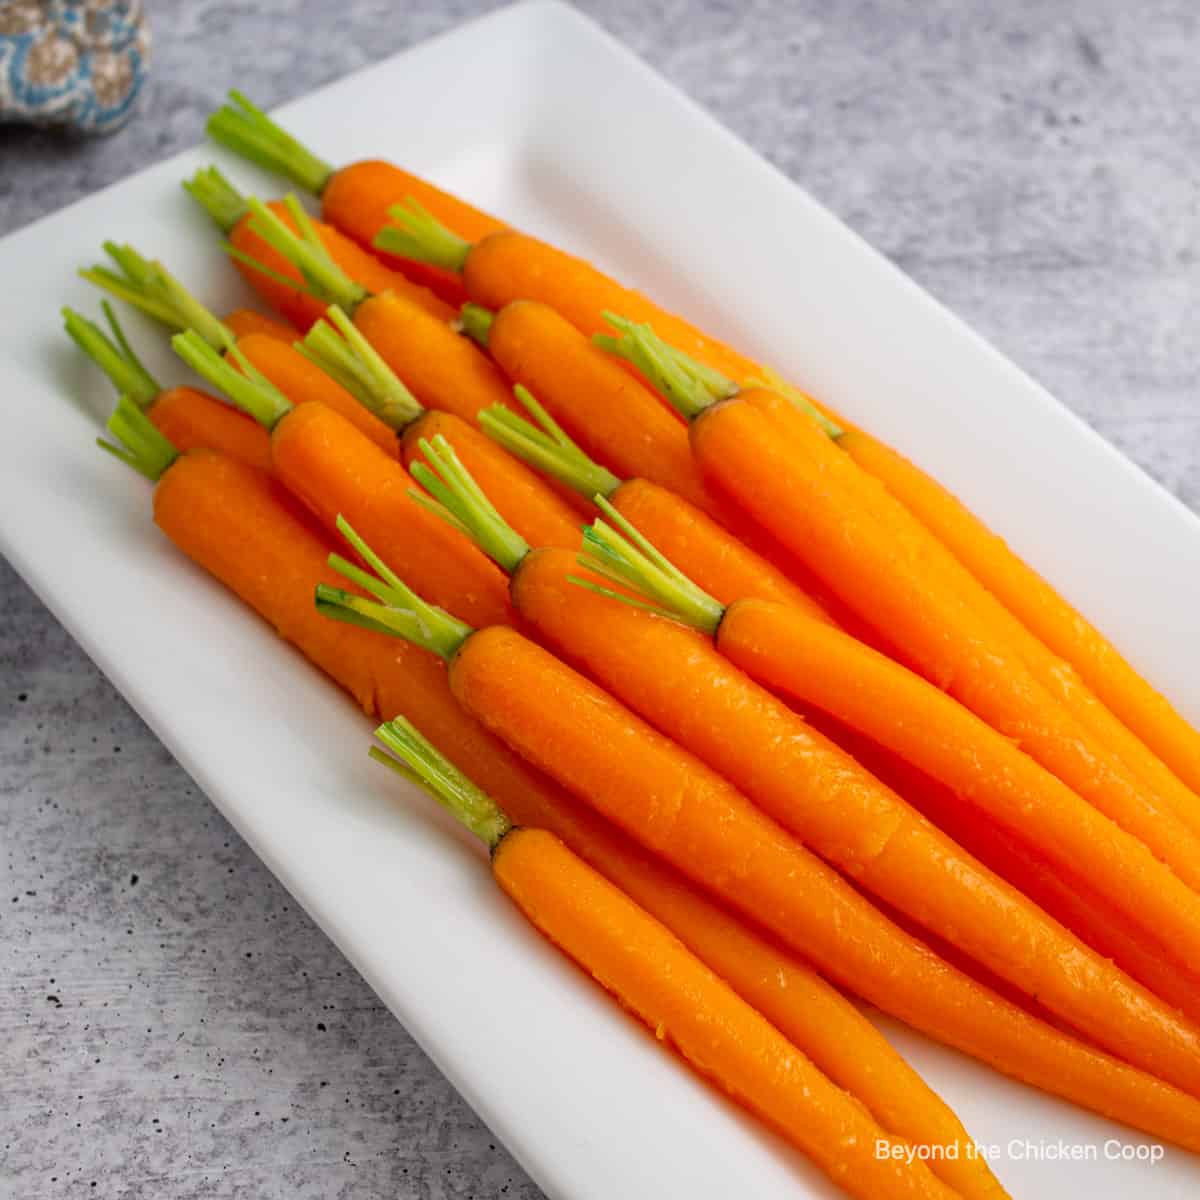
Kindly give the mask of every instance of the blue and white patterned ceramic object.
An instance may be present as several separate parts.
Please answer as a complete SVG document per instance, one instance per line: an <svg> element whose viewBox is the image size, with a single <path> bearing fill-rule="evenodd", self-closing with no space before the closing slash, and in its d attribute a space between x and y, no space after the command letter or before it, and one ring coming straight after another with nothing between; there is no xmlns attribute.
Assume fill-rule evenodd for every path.
<svg viewBox="0 0 1200 1200"><path fill-rule="evenodd" d="M150 45L149 31L140 0L0 0L0 121L62 126L87 134L112 132L127 121L147 73Z"/></svg>

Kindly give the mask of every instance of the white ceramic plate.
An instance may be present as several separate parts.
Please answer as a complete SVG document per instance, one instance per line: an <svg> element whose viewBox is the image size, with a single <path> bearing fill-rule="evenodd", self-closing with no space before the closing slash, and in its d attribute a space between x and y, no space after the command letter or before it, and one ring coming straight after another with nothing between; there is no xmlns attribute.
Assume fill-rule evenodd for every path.
<svg viewBox="0 0 1200 1200"><path fill-rule="evenodd" d="M493 893L482 859L427 802L366 761L369 726L345 699L166 543L149 522L149 488L92 447L98 420L111 405L106 385L60 335L56 310L65 302L93 312L97 297L72 274L110 236L162 257L217 308L243 298L204 221L178 190L183 175L221 155L208 145L151 169L0 242L0 408L0 548L550 1196L623 1200L835 1194L816 1172L690 1076L538 938ZM588 22L559 4L533 3L511 9L344 80L280 111L289 128L337 161L387 154L525 227L573 247L779 367L921 461L970 502L1121 643L1193 720L1200 719L1200 522L815 203ZM1172 1150L1155 1166L1108 1158L1108 1138L1132 1152L1143 1142L1124 1131L1008 1081L888 1024L886 1030L955 1107L979 1142L997 1149L996 1172L1018 1197L1194 1197L1200 1190L1200 1161ZM237 161L222 161L234 177L269 194L275 186ZM162 348L161 334L130 320L139 345ZM167 353L148 355L168 379L178 370ZM1082 1162L1053 1158L1061 1145L1096 1158Z"/></svg>

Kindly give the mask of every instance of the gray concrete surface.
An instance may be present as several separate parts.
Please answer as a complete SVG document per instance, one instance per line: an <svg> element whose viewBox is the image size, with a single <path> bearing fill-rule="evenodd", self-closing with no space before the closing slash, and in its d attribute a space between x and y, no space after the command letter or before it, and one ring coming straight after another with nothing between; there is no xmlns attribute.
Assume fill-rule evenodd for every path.
<svg viewBox="0 0 1200 1200"><path fill-rule="evenodd" d="M220 818L127 706L6 565L0 566L0 1196L147 1197L533 1197L539 1194L357 977ZM1193 0L925 0L807 0L791 2L593 0L585 9L956 309L1188 504L1200 505L1200 406L1197 402L1200 173L1200 13ZM273 105L491 7L465 1L192 1L152 6L157 59L141 116L111 141L75 144L42 134L0 129L0 234L201 139L202 118L234 83Z"/></svg>

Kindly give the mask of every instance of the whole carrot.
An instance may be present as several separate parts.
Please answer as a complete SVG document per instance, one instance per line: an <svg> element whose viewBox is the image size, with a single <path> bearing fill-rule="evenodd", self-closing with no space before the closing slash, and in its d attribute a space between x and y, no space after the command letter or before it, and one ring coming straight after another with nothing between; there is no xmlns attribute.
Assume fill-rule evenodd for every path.
<svg viewBox="0 0 1200 1200"><path fill-rule="evenodd" d="M346 512L382 546L432 595L452 611L477 614L474 619L504 622L510 615L503 575L460 532L450 528L409 495L414 483L402 465L325 404L294 405L245 359L236 345L222 358L194 330L171 339L174 350L187 364L271 433L272 468L276 476L327 528L334 529L338 513Z"/></svg>
<svg viewBox="0 0 1200 1200"><path fill-rule="evenodd" d="M262 470L270 467L269 435L255 422L206 393L189 387L163 388L142 363L130 345L107 302L101 304L111 333L111 338L96 324L69 308L63 308L65 332L108 377L119 395L126 397L144 411L151 422L179 450L202 448L216 450Z"/></svg>
<svg viewBox="0 0 1200 1200"><path fill-rule="evenodd" d="M838 446L875 478L944 544L1002 604L1053 652L1069 662L1108 709L1134 733L1191 792L1182 795L1176 809L1194 829L1200 828L1200 804L1193 793L1200 789L1200 734L1127 661L1116 647L947 489L902 455L861 431L849 431ZM1134 769L1153 772L1148 781L1162 791L1172 786L1135 751Z"/></svg>
<svg viewBox="0 0 1200 1200"><path fill-rule="evenodd" d="M323 314L324 304L303 290L303 277L294 265L276 251L253 230L245 198L216 167L201 169L182 186L227 237L229 252L239 273L264 301L302 333ZM441 320L451 320L456 310L433 292L387 266L332 225L308 217L308 226L326 254L354 281L373 293L395 292ZM294 232L301 232L293 212L281 201L271 202L270 210Z"/></svg>
<svg viewBox="0 0 1200 1200"><path fill-rule="evenodd" d="M214 140L264 168L289 178L296 186L320 198L324 217L330 224L361 245L370 249L377 234L388 223L388 209L410 195L417 198L426 208L468 236L480 237L504 227L504 223L423 179L388 162L379 160L365 160L337 169L316 156L237 91L231 91L228 103L210 117L206 130ZM454 274L409 259L392 260L415 278L421 279L456 304L462 301L462 288Z"/></svg>
<svg viewBox="0 0 1200 1200"><path fill-rule="evenodd" d="M913 527L900 516L881 514L879 488L869 502L843 475L858 468L834 446L818 417L771 390L740 391L664 344L648 329L619 322L625 332L611 347L634 360L663 394L692 419L691 444L699 464L754 519L805 561L835 594L895 648L908 663L1008 737L1090 803L1142 841L1190 887L1200 887L1200 839L1132 771L1041 684L1021 655L997 631L996 624L972 608L938 565L943 561L935 544L908 540Z"/></svg>
<svg viewBox="0 0 1200 1200"><path fill-rule="evenodd" d="M728 783L590 682L512 628L494 626L477 632L423 601L371 554L377 578L356 570L349 575L375 596L371 601L328 588L318 588L317 605L325 613L416 642L449 662L451 689L468 712L530 762L700 885L760 924L850 990L922 1030L1017 1077L1119 1119L1190 1146L1200 1146L1200 1105L1184 1092L1093 1049L1031 1016L955 969L885 917L839 875L820 861ZM555 552L535 550L528 561Z"/></svg>
<svg viewBox="0 0 1200 1200"><path fill-rule="evenodd" d="M917 1159L905 1166L904 1146L890 1138L854 1098L837 1087L771 1024L699 960L668 929L546 831L515 826L501 808L439 752L405 719L381 726L375 734L391 755L374 749L373 757L420 784L486 846L494 880L522 913L549 940L673 1048L696 1071L789 1140L850 1195L870 1200L910 1197L951 1198L957 1195Z"/></svg>
<svg viewBox="0 0 1200 1200"><path fill-rule="evenodd" d="M1187 1089L1200 1089L1200 1032L997 877L773 695L732 665L744 625L758 618L756 645L773 662L772 686L798 675L808 691L860 683L853 670L842 671L834 684L826 680L828 669L790 661L795 628L817 627L851 648L860 645L846 635L784 603L745 600L724 608L690 582L605 502L600 502L627 537L599 519L585 533L582 563L632 593L624 604L569 588L573 556L562 550L535 555L487 503L447 446L427 449L438 476L424 470L416 476L447 510L447 516L512 576L512 602L535 634L632 709L726 778L791 833L867 889L1028 994L1110 1051ZM930 740L938 725L878 684L860 692L919 740ZM1159 907L1192 898L1174 924L1192 936L1179 952L1184 963L1200 948L1200 899L1162 870L1168 890ZM953 706L955 702L867 647L860 648L873 659ZM707 643L657 613L677 616L718 641ZM962 740L962 757L975 758L976 743Z"/></svg>

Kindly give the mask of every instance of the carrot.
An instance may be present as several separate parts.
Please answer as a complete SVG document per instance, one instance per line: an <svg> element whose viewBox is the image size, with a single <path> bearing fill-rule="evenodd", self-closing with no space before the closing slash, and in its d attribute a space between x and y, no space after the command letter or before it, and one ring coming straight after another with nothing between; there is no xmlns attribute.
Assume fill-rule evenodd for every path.
<svg viewBox="0 0 1200 1200"><path fill-rule="evenodd" d="M223 322L237 339L251 333L266 334L288 344L292 343L298 334L295 327L250 309L240 308L232 311L223 318Z"/></svg>
<svg viewBox="0 0 1200 1200"><path fill-rule="evenodd" d="M1126 744L1124 752L1133 767L1156 789L1176 798L1175 808L1194 830L1200 829L1200 805L1194 793L1200 788L1200 735L1121 655L1117 648L948 490L902 455L861 431L849 431L838 444L858 465L883 483L887 490L923 523L1003 605L1055 654L1070 663L1096 695L1144 744L1141 751ZM1148 762L1148 752L1159 757Z"/></svg>
<svg viewBox="0 0 1200 1200"><path fill-rule="evenodd" d="M344 511L372 535L433 596L446 607L484 621L505 621L511 616L503 577L462 533L448 527L408 494L414 483L402 465L333 410L320 403L295 406L254 367L235 345L223 359L194 331L174 336L172 346L182 359L271 433L272 469L281 482L306 505L326 528L335 528L337 515Z"/></svg>
<svg viewBox="0 0 1200 1200"><path fill-rule="evenodd" d="M509 452L590 501L599 494L634 525L643 530L681 569L725 604L750 595L796 605L815 616L824 615L821 605L772 561L748 547L712 518L671 490L641 478L622 480L586 455L527 390L518 384L513 391L539 427L500 406L485 410L478 416L481 429ZM507 521L504 509L490 485L449 438L467 468ZM573 548L579 543L575 528L569 541L534 540L509 521L531 545Z"/></svg>
<svg viewBox="0 0 1200 1200"><path fill-rule="evenodd" d="M372 756L419 783L486 846L494 880L534 927L673 1048L698 1073L773 1128L804 1153L848 1194L870 1200L909 1197L949 1198L960 1194L939 1181L917 1158L907 1165L906 1146L887 1136L854 1098L836 1086L768 1021L698 959L668 929L575 854L551 832L514 826L499 805L442 755L407 720L381 725L375 735L392 754L373 749Z"/></svg>
<svg viewBox="0 0 1200 1200"><path fill-rule="evenodd" d="M911 540L912 525L880 505L881 488L867 501L857 479L847 484L845 474L859 470L835 447L818 419L778 394L760 388L740 393L728 379L718 381L656 338L650 330L619 321L624 336L613 347L632 358L665 395L692 419L691 445L698 462L740 502L745 512L801 557L839 598L890 642L919 673L945 689L1001 733L1018 741L1024 750L1095 807L1140 839L1190 887L1200 887L1200 839L1042 685L1018 652L997 633L995 623L971 608L940 566L944 560L932 540Z"/></svg>
<svg viewBox="0 0 1200 1200"><path fill-rule="evenodd" d="M365 160L337 169L315 156L238 92L231 91L228 103L210 117L206 130L214 140L269 171L283 175L301 189L320 197L325 220L367 249L387 222L389 208L406 197L414 197L427 209L471 237L482 237L505 226L500 220L394 164L379 160ZM432 268L423 263L384 255L391 262L457 304L463 300L461 285L452 273Z"/></svg>
<svg viewBox="0 0 1200 1200"><path fill-rule="evenodd" d="M276 252L253 231L245 199L216 167L201 169L182 186L228 238L231 255L240 274L264 301L300 331L306 331L322 314L325 305L299 288L304 278L288 260ZM353 280L373 293L395 292L443 321L453 318L455 309L424 286L391 269L332 225L309 218L314 235L330 258ZM293 215L282 202L272 202L269 207L291 229L300 232ZM248 266L248 261L269 267L269 274L257 266Z"/></svg>
<svg viewBox="0 0 1200 1200"><path fill-rule="evenodd" d="M1183 1087L1200 1088L1200 1033L970 856L835 745L732 664L739 630L758 613L781 614L756 640L766 657L777 644L772 685L797 673L811 691L827 686L824 668L801 664L794 673L789 657L797 627L814 626L852 647L859 644L822 621L775 602L746 600L725 609L679 573L604 501L600 502L633 542L599 519L584 535L583 564L634 593L636 608L583 593L568 588L573 556L562 550L535 555L501 519L446 445L426 451L439 473L416 476L460 527L511 576L513 605L536 635L633 710L722 775L782 826L864 887L962 950L1114 1053ZM928 738L937 724L899 702L880 684L864 691L904 728ZM1184 963L1200 941L1200 899L1162 869L1169 890L1159 907L1192 897L1191 920L1175 919L1192 938L1180 950ZM654 613L678 617L718 642L714 644ZM908 673L865 646L862 650L903 677ZM955 709L957 704L912 675L912 680ZM974 741L960 739L964 757L973 755Z"/></svg>
<svg viewBox="0 0 1200 1200"><path fill-rule="evenodd" d="M1095 1050L1040 1021L953 968L881 914L870 902L719 776L596 686L513 629L495 626L478 631L420 599L359 541L378 577L353 569L347 574L375 597L372 601L328 588L317 588L320 611L416 642L449 662L451 688L465 709L526 759L655 853L806 957L831 978L902 1020L1015 1076L1105 1114L1191 1146L1200 1146L1200 1104L1177 1089ZM535 550L529 560L555 552Z"/></svg>
<svg viewBox="0 0 1200 1200"><path fill-rule="evenodd" d="M112 337L108 336L98 325L67 307L62 310L66 332L93 362L109 377L119 396L125 396L142 409L160 432L179 450L202 448L217 450L257 468L270 468L269 436L253 421L206 393L187 387L164 389L145 367L131 347L108 302L101 303Z"/></svg>

